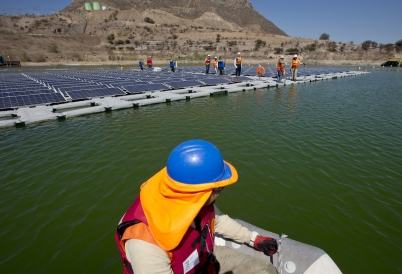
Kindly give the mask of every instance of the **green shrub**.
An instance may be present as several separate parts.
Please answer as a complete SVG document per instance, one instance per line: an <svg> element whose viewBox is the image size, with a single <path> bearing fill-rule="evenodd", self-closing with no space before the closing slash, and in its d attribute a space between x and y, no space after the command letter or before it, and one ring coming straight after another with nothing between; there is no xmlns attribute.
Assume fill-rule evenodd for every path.
<svg viewBox="0 0 402 274"><path fill-rule="evenodd" d="M289 54L298 54L299 52L300 51L296 48L290 48L285 51Z"/></svg>
<svg viewBox="0 0 402 274"><path fill-rule="evenodd" d="M155 22L155 21L149 17L145 17L144 20L144 22L152 24L156 23Z"/></svg>
<svg viewBox="0 0 402 274"><path fill-rule="evenodd" d="M319 38L319 40L329 40L330 35L326 33L325 33L321 34L321 36Z"/></svg>

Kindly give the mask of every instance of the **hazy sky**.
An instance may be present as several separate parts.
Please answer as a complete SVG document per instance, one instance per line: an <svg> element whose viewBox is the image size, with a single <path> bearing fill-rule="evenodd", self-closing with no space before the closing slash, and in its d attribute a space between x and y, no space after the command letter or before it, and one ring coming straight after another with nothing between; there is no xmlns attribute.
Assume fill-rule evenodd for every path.
<svg viewBox="0 0 402 274"><path fill-rule="evenodd" d="M352 41L355 43L361 43L367 40L372 40L378 43L394 43L402 38L402 0L334 0L330 1L326 0L286 0L282 1L260 0L249 0L252 4L254 8L290 36L295 37L318 39L322 33L328 33L331 40L348 43ZM0 14L18 13L19 10L24 13L35 13L39 10L40 14L53 12L61 9L70 4L73 0L0 0Z"/></svg>

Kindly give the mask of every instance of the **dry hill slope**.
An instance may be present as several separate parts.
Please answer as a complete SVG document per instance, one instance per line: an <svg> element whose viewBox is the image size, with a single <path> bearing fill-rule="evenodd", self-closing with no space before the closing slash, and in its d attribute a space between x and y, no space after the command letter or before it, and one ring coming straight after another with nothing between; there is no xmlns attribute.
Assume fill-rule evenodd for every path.
<svg viewBox="0 0 402 274"><path fill-rule="evenodd" d="M266 33L287 36L285 32L284 32L268 20L252 7L251 3L246 0L103 0L100 4L120 10L128 10L132 9L142 11L155 9L159 9L171 14L180 18L193 20L201 17L205 12L213 12L227 22L234 23L240 27L245 28L252 29L257 32L260 31ZM76 0L62 11L71 11L82 10L86 1L88 0Z"/></svg>

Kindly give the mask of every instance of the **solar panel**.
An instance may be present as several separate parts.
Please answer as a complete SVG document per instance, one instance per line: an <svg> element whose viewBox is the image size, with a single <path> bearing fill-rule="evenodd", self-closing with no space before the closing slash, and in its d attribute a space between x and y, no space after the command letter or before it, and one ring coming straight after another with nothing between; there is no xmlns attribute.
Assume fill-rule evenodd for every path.
<svg viewBox="0 0 402 274"><path fill-rule="evenodd" d="M204 85L200 82L192 80L188 81L177 81L165 82L166 85L170 86L175 89L186 88L193 87L197 87L202 86Z"/></svg>
<svg viewBox="0 0 402 274"><path fill-rule="evenodd" d="M87 90L82 90L70 91L66 93L71 97L72 100L78 100L87 99L95 97L112 96L121 95L125 95L127 94L117 88L97 88L99 89Z"/></svg>
<svg viewBox="0 0 402 274"><path fill-rule="evenodd" d="M141 93L149 91L167 90L169 89L167 86L160 83L155 83L157 84L142 84L136 85L124 86L123 88L129 92L130 94Z"/></svg>
<svg viewBox="0 0 402 274"><path fill-rule="evenodd" d="M223 78L210 78L202 79L198 80L206 84L207 85L214 85L223 84L227 84L233 82L229 79L225 78L221 77Z"/></svg>

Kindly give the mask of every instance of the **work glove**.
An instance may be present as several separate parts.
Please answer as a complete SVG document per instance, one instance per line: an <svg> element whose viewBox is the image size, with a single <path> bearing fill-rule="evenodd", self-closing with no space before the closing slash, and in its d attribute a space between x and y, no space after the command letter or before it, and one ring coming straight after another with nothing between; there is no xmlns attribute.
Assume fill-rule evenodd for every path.
<svg viewBox="0 0 402 274"><path fill-rule="evenodd" d="M274 255L277 252L278 248L276 240L272 238L268 237L261 236L257 236L254 242L254 248L260 251L263 251L265 255L270 256Z"/></svg>

